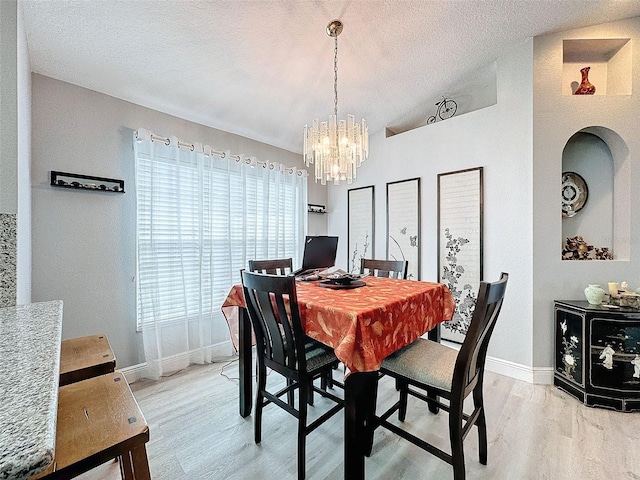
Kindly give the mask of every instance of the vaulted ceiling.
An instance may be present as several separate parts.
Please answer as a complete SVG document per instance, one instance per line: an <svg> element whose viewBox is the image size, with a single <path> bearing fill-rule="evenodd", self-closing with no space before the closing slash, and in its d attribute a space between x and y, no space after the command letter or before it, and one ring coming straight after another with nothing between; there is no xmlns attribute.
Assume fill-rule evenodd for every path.
<svg viewBox="0 0 640 480"><path fill-rule="evenodd" d="M424 123L438 97L464 78L489 65L513 45L540 34L598 24L640 15L639 0L211 0L21 0L32 71L202 124L224 130L296 152L302 151L302 126L316 118L326 120L333 111L333 40L324 31L332 19L341 19L345 29L339 37L338 66L338 111L340 118L349 113L366 118L372 134L388 128L401 131Z"/></svg>

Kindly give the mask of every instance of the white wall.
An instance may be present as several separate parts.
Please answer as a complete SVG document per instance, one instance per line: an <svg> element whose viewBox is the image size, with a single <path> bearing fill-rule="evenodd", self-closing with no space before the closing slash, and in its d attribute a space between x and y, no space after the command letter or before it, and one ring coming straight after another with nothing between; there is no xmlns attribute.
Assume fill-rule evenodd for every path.
<svg viewBox="0 0 640 480"><path fill-rule="evenodd" d="M533 40L528 40L505 54L497 62L497 104L493 106L387 138L379 134L371 138L371 155L359 170L356 187L375 185L375 255L379 258L386 258L386 182L421 177L421 280L437 281L437 174L480 166L484 166L484 236L483 240L484 278L495 281L503 270L510 274L506 300L490 346L489 355L524 370L523 378L531 379L533 373L526 369L532 365L532 314L531 293L533 289L531 242L532 236L532 88ZM329 234L339 234L343 241L339 249L338 266L346 267L347 185L338 187L329 186Z"/></svg>
<svg viewBox="0 0 640 480"><path fill-rule="evenodd" d="M33 256L32 301L59 299L64 301L63 337L67 338L103 332L107 334L116 355L119 368L143 363L140 334L136 333L135 294L135 207L132 132L141 126L159 135L174 135L184 141L198 141L209 144L218 149L255 156L261 160L279 161L285 164L303 166L300 155L180 119L34 73L32 77L33 105L32 200ZM49 184L49 170L125 179L125 195L52 188ZM326 204L326 190L309 181L309 202ZM321 221L312 228L322 230Z"/></svg>
<svg viewBox="0 0 640 480"><path fill-rule="evenodd" d="M627 281L632 288L640 286L640 138L638 127L638 113L640 109L640 61L632 62L632 69L628 74L632 80L632 95L571 96L562 94L562 40L570 39L630 38L637 59L637 47L640 43L640 19L634 19L538 37L534 40L534 164L533 261L534 275L533 306L534 310L533 323L534 366L548 366L553 364L553 299L584 299L583 289L589 284L606 284L610 281ZM560 188L563 148L574 133L591 126L602 127L605 133L614 131L619 137L614 145L609 144L614 158L615 186L614 204L617 227L614 231L614 242L619 245L614 251L621 259L610 261L562 261L560 251L562 244L562 218L560 212ZM616 135L608 135L615 140Z"/></svg>
<svg viewBox="0 0 640 480"><path fill-rule="evenodd" d="M31 71L23 22L22 11L19 7L18 12L17 51L17 129L18 146L17 157L17 261L16 271L17 281L16 304L21 305L31 301L31 208L31 183L30 179L31 155Z"/></svg>

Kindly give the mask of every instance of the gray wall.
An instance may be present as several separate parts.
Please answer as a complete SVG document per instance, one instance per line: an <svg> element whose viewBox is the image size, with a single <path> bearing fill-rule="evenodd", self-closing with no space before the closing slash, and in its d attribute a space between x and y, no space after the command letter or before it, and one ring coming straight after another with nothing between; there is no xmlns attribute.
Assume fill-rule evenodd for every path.
<svg viewBox="0 0 640 480"><path fill-rule="evenodd" d="M0 1L0 73L0 142L0 302L0 307L12 306L16 304L17 278L17 236L18 182L17 178L18 164L17 65L17 2L11 1Z"/></svg>
<svg viewBox="0 0 640 480"><path fill-rule="evenodd" d="M132 133L137 128L145 128L159 135L174 135L184 141L198 141L209 144L218 149L255 156L261 160L279 161L287 165L303 166L300 155L180 119L34 73L32 77L33 105L32 196L33 206L33 256L32 295L34 301L62 299L64 303L63 337L67 338L103 332L110 338L120 368L143 363L140 334L136 332L135 271L135 208ZM49 170L125 179L125 195L52 188L49 184ZM309 184L309 203L326 204L326 189L315 185L311 180ZM310 221L309 232L326 233L326 219L315 216Z"/></svg>
<svg viewBox="0 0 640 480"><path fill-rule="evenodd" d="M0 86L0 251L2 255L0 259L0 306L9 306L31 302L31 223L30 184L29 177L31 134L30 120L31 116L30 67L21 12L15 1L1 1L0 6Z"/></svg>

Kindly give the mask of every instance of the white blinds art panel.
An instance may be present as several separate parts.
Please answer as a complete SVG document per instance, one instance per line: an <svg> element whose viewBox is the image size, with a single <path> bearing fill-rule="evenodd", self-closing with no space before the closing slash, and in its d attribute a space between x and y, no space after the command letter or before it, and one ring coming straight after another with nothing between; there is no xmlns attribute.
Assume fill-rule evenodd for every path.
<svg viewBox="0 0 640 480"><path fill-rule="evenodd" d="M246 267L248 259L291 257L298 262L306 231L306 172L287 169L276 163L261 163L240 155L233 159L228 151L223 156L213 154L210 147L199 144L186 147L173 137L166 142L154 140L149 132L140 129L134 144L136 168L137 222L137 321L143 335L146 362L152 378L184 368L190 363L203 363L212 361L212 346L229 341L229 330L220 308L232 285L240 282L240 270Z"/></svg>
<svg viewBox="0 0 640 480"><path fill-rule="evenodd" d="M348 190L348 234L349 272L354 273L359 272L362 258L373 258L373 254L375 245L374 240L374 186L371 186Z"/></svg>
<svg viewBox="0 0 640 480"><path fill-rule="evenodd" d="M438 254L439 282L446 284L454 297L456 307L453 319L442 324L441 338L461 343L464 339L473 314L477 298L477 293L482 276L482 167L443 174L438 175Z"/></svg>
<svg viewBox="0 0 640 480"><path fill-rule="evenodd" d="M420 178L416 178L408 180L387 183L387 260L408 260L407 273L407 278L411 280L420 280Z"/></svg>

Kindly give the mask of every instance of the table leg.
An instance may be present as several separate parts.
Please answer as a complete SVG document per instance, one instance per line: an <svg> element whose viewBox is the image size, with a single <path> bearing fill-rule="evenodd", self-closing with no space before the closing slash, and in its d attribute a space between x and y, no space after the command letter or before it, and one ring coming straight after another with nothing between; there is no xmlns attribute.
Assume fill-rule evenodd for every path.
<svg viewBox="0 0 640 480"><path fill-rule="evenodd" d="M251 327L246 308L238 307L238 313L239 317L238 321L239 343L239 407L241 416L246 417L251 414L252 402L252 348Z"/></svg>
<svg viewBox="0 0 640 480"><path fill-rule="evenodd" d="M428 339L439 343L441 342L441 328L440 323L433 328L429 331L427 333Z"/></svg>
<svg viewBox="0 0 640 480"><path fill-rule="evenodd" d="M345 459L344 479L357 480L365 478L365 456L370 455L373 442L373 418L375 411L378 381L378 372L356 372L350 374L345 381Z"/></svg>

